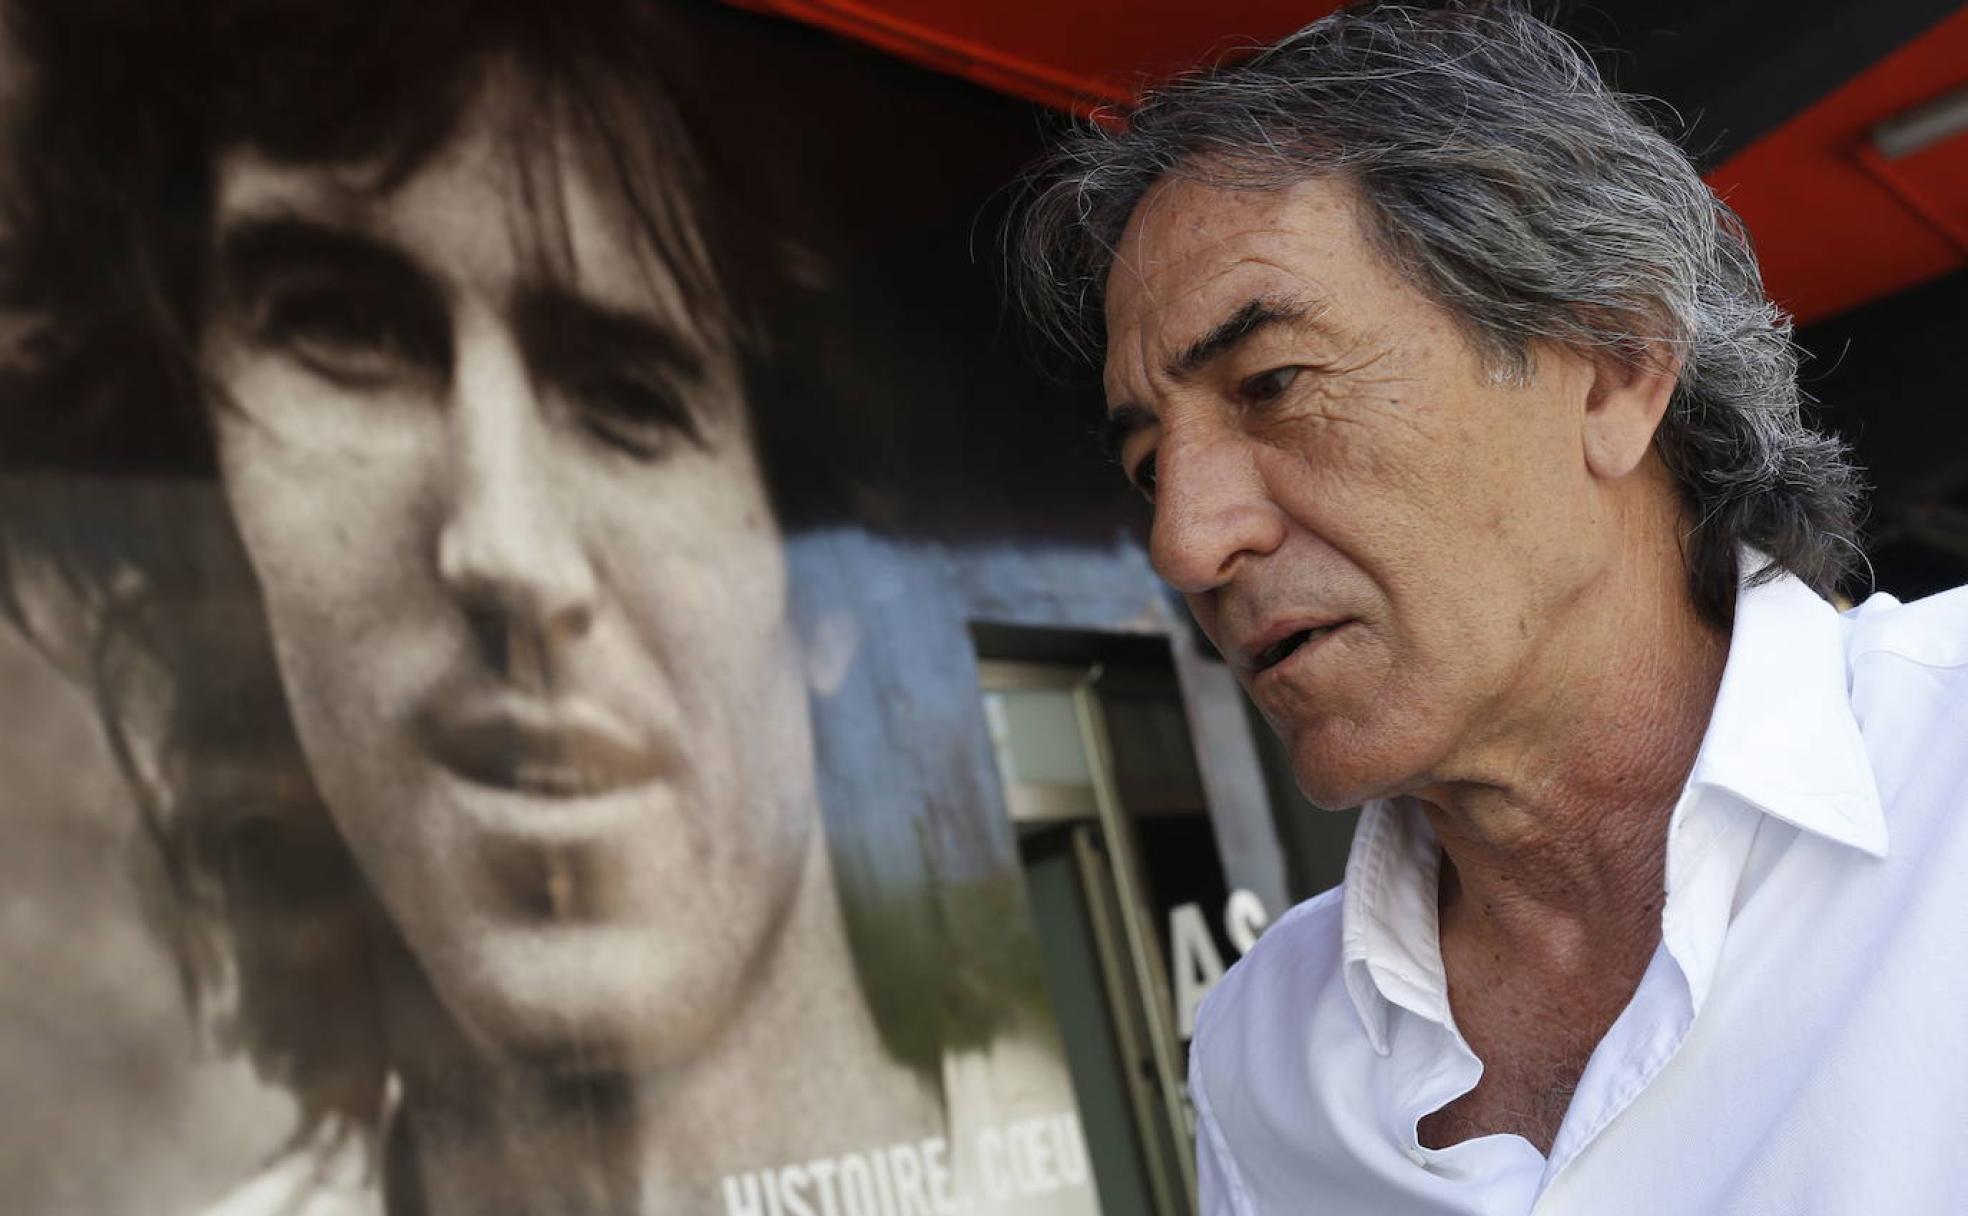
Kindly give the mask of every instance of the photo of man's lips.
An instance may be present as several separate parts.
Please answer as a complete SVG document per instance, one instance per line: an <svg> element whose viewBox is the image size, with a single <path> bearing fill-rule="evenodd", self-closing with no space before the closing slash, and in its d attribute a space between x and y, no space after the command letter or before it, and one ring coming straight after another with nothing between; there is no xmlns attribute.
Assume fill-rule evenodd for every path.
<svg viewBox="0 0 1968 1216"><path fill-rule="evenodd" d="M504 693L443 699L422 715L419 726L427 748L440 764L468 782L548 799L591 798L651 782L675 771L679 762L675 749L659 737L639 732L593 703L580 699L551 701Z"/></svg>

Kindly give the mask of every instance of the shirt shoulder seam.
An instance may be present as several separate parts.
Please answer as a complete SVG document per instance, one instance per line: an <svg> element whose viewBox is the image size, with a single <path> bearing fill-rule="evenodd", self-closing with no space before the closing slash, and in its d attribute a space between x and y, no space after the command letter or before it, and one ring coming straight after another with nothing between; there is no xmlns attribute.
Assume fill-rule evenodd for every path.
<svg viewBox="0 0 1968 1216"><path fill-rule="evenodd" d="M1198 1007L1192 1042L1192 1051L1199 1052L1205 1040L1211 1037L1211 1027L1219 1018L1219 1009L1236 1002L1236 993L1243 987L1252 968L1263 963L1260 952L1267 955L1284 947L1273 935L1282 935L1296 923L1316 914L1323 908L1335 902L1344 888L1342 884L1296 904L1264 931L1249 952L1235 962L1221 980L1211 987ZM1267 949L1267 940L1274 943Z"/></svg>
<svg viewBox="0 0 1968 1216"><path fill-rule="evenodd" d="M1255 1208L1239 1167L1222 1132L1207 1093L1207 1087L1202 1075L1202 1070L1198 1067L1192 1086L1192 1099L1197 1109L1197 1129L1208 1138L1211 1153L1219 1163L1224 1180L1229 1190L1233 1216L1253 1216Z"/></svg>

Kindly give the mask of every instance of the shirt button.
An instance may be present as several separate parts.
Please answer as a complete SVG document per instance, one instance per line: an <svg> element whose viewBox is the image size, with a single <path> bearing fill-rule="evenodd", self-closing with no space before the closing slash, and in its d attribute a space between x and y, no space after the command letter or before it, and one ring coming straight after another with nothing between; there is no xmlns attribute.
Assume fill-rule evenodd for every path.
<svg viewBox="0 0 1968 1216"><path fill-rule="evenodd" d="M1427 1157L1421 1148L1417 1146L1409 1146L1404 1151L1408 1159L1415 1165L1423 1168L1427 1168Z"/></svg>

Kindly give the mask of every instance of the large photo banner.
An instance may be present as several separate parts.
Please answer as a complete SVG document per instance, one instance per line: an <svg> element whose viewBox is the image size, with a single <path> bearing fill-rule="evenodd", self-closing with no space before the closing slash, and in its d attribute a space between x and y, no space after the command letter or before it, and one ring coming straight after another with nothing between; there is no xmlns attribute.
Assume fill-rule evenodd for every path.
<svg viewBox="0 0 1968 1216"><path fill-rule="evenodd" d="M916 241L909 207L949 205L928 150L916 74L815 34L704 3L5 0L0 281L0 1192L21 1216L660 1213L742 1216L1088 1216L1101 1210L966 656L925 652L911 632L914 568L890 536L940 490L907 435L947 405L976 310L891 290L949 272L977 279L963 244Z"/></svg>

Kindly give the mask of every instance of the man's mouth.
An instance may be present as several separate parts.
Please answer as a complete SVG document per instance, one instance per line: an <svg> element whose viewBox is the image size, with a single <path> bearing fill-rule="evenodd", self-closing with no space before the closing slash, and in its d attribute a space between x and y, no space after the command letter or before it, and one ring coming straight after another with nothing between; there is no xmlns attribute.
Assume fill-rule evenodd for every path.
<svg viewBox="0 0 1968 1216"><path fill-rule="evenodd" d="M494 696L446 706L426 720L426 739L438 760L460 776L475 783L550 798L589 798L656 779L673 766L664 748L629 731L617 721L586 706L550 707L520 699Z"/></svg>
<svg viewBox="0 0 1968 1216"><path fill-rule="evenodd" d="M1251 669L1253 675L1259 674L1281 663L1309 643L1324 637L1342 626L1343 622L1330 625L1299 630L1283 637L1258 652L1252 660Z"/></svg>

